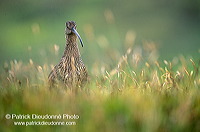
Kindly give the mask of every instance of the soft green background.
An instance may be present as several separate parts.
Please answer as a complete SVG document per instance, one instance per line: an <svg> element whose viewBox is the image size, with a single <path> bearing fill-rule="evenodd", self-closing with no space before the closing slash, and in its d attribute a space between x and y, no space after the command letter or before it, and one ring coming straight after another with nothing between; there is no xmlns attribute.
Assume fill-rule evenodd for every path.
<svg viewBox="0 0 200 132"><path fill-rule="evenodd" d="M109 58L106 53L107 51L98 44L98 38L106 37L109 49L117 51L121 54L125 53L124 42L127 31L130 31L136 34L136 39L134 43L133 48L140 46L142 47L143 41L155 42L158 48L160 58L169 60L176 56L182 55L186 57L191 57L195 59L199 59L200 41L200 0L178 0L174 1L170 0L153 0L149 1L145 0L109 0L93 0L79 1L75 0L71 1L63 0L1 0L0 3L0 63L3 64L3 62L15 59L28 62L30 58L35 62L42 64L45 62L50 63L56 63L62 54L65 43L64 33L65 23L68 20L73 20L77 22L79 32L85 44L85 48L81 48L82 59L87 62L86 65L91 65L96 60L104 61L104 60ZM53 45L56 44L60 47L59 53L57 57L52 53ZM110 12L114 15L114 20L110 22L106 20L106 13L108 16Z"/></svg>
<svg viewBox="0 0 200 132"><path fill-rule="evenodd" d="M126 131L130 132L135 131L149 132L162 131L170 132L189 131L200 131L200 84L199 63L197 62L200 58L200 0L134 0L130 1L122 0L115 0L111 1L105 0L70 1L58 0L0 0L0 132L23 131L33 132L38 131L46 132L65 131L69 131L94 132L98 131L113 132ZM63 90L62 85L50 91L47 79L49 73L50 67L57 63L63 52L65 44L64 31L66 20L73 20L77 22L78 26L78 31L82 38L85 44L84 48L80 48L84 63L87 68L91 78L89 83L82 89L75 94L69 89ZM7 120L4 116L11 113L22 114L60 114L65 113L81 115L76 126L31 126L27 127L23 126L14 126L12 121L25 121L23 120ZM132 52L127 52L127 46L131 46ZM154 63L158 56L158 62ZM54 51L59 48L58 53ZM57 48L53 48L56 43ZM28 61L31 57L32 61ZM15 59L18 60L8 62Z"/></svg>

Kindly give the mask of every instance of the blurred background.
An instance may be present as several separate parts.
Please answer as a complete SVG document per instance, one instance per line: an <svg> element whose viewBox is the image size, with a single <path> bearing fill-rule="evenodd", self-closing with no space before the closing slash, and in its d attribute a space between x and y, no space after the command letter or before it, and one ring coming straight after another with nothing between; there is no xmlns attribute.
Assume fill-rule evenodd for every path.
<svg viewBox="0 0 200 132"><path fill-rule="evenodd" d="M83 59L87 66L94 65L94 62L103 63L111 63L117 60L130 48L139 52L148 52L148 50L156 50L155 55L157 59L163 59L170 60L177 56L191 57L194 59L200 59L200 0L179 0L175 1L171 0L153 0L149 1L141 0L88 0L83 1L73 0L70 1L66 0L36 0L32 1L24 0L19 0L15 1L11 0L0 0L0 64L16 59L25 62L29 62L30 58L34 63L43 64L56 64L63 53L65 44L65 37L64 33L65 27L65 22L69 20L75 20L78 26L78 31L82 38L85 45L83 48L79 45ZM140 49L147 49L140 51Z"/></svg>

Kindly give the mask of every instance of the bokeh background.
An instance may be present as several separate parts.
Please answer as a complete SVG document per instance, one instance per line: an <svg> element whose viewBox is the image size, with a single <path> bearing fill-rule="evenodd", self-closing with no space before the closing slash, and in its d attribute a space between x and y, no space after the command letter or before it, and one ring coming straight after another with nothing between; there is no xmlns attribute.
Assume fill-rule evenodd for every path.
<svg viewBox="0 0 200 132"><path fill-rule="evenodd" d="M73 0L69 1L65 0L0 0L0 132L23 131L33 132L38 131L46 132L55 131L80 131L84 132L97 131L106 131L110 132L115 131L164 131L168 132L175 131L200 131L200 76L199 72L200 60L200 0L89 0L81 1ZM83 48L79 45L81 52L83 61L89 71L90 81L85 87L76 93L69 89L62 89L63 85L58 85L56 89L49 90L48 80L47 78L51 68L59 61L63 53L65 44L65 22L69 20L75 20L78 26L78 31L82 38L85 45ZM53 115L65 113L80 115L81 119L77 120L77 125L69 127L63 126L33 126L25 127L13 125L13 121L26 121L24 120L7 120L4 116L11 113L16 114L30 114L35 113L41 115L51 114Z"/></svg>
<svg viewBox="0 0 200 132"><path fill-rule="evenodd" d="M16 59L27 63L31 58L34 62L42 65L43 63L54 64L58 62L63 52L65 44L65 38L64 34L65 22L69 20L75 20L78 26L78 31L82 38L85 45L85 48L80 48L83 59L87 66L91 66L96 61L104 63L111 62L125 53L128 47L135 49L143 48L146 43L152 43L151 47L145 46L148 48L156 48L157 52L156 53L158 59L172 60L176 56L181 56L190 57L194 59L200 59L200 0L153 0L149 1L143 0L89 0L82 1L74 0L35 0L31 1L25 0L19 0L15 1L11 0L0 0L0 64Z"/></svg>

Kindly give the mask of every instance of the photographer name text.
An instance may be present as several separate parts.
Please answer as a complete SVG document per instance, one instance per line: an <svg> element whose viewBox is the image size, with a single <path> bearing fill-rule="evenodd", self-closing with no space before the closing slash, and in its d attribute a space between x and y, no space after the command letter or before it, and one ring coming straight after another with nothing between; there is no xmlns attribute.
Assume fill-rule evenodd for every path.
<svg viewBox="0 0 200 132"><path fill-rule="evenodd" d="M36 119L34 120L43 119L48 119L46 120L51 119L68 119L75 120L80 118L80 116L75 114L69 115L71 114L59 114L55 115L47 114L42 115L38 114L9 114L5 115L6 119L18 119L16 120L21 119Z"/></svg>

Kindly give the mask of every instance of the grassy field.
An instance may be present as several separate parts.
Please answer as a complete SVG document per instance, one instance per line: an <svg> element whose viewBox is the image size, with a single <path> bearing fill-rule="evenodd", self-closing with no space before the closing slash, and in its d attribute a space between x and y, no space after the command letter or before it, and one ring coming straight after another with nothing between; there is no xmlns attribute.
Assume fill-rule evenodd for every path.
<svg viewBox="0 0 200 132"><path fill-rule="evenodd" d="M129 48L125 54L117 61L115 67L111 68L103 64L94 64L90 71L90 82L76 93L62 87L57 88L49 91L47 81L47 76L51 68L48 64L40 65L35 64L31 59L29 63L24 63L16 60L9 63L5 63L3 68L1 68L0 83L0 131L4 132L19 131L27 131L31 132L36 131L79 131L83 132L106 131L108 132L113 131L117 132L124 131L153 131L151 132L160 131L170 132L173 131L200 131L200 85L199 62L192 59L188 59L181 57L174 58L171 62L165 60L161 61L152 61L151 58L145 59L137 52ZM43 115L61 115L66 114L78 116L78 119L17 119L13 117L13 119L6 119L7 114L30 115L34 114ZM23 125L15 125L16 122L30 122L32 121L44 121L49 122L54 121L75 122L75 125L33 125L29 124Z"/></svg>
<svg viewBox="0 0 200 132"><path fill-rule="evenodd" d="M107 132L140 131L147 132L200 131L200 56L200 49L199 45L200 41L200 4L198 0L166 1L140 1L134 0L128 1L86 0L88 1L64 0L55 1L43 0L28 1L20 0L16 1L0 0L0 61L0 132L26 131L31 132L39 131L46 132L62 132L66 131L75 132L94 132L98 131ZM88 69L90 80L84 88L80 88L76 93L60 85L56 89L49 90L47 79L49 73L53 66L57 64L63 52L65 44L64 32L65 22L71 20L76 21L78 27L77 29L82 38L84 43L84 47L80 49L83 61Z"/></svg>

